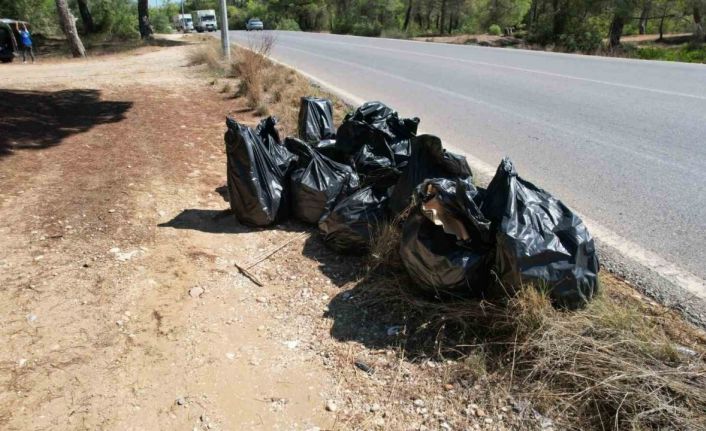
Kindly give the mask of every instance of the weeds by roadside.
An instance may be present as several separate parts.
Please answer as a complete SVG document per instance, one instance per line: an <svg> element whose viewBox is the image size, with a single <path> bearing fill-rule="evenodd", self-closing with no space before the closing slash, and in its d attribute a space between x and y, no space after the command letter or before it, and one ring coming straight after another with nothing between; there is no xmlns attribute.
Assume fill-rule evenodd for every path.
<svg viewBox="0 0 706 431"><path fill-rule="evenodd" d="M489 372L516 394L522 394L542 411L557 420L563 429L706 429L706 336L671 313L636 296L632 289L609 274L602 276L604 292L584 309L573 312L555 310L547 298L534 289L525 289L502 305L474 300L442 302L416 295L410 288L411 283L396 257L400 234L394 226L384 226L372 246L373 269L357 287L358 304L372 315L379 314L383 320L402 320L405 326L404 352L408 357L429 356L439 359L457 358L452 371L459 376ZM388 317L392 312L397 318Z"/></svg>
<svg viewBox="0 0 706 431"><path fill-rule="evenodd" d="M189 66L206 65L209 71L218 74L222 74L223 68L221 57L220 48L215 40L194 46L189 52L187 58Z"/></svg>

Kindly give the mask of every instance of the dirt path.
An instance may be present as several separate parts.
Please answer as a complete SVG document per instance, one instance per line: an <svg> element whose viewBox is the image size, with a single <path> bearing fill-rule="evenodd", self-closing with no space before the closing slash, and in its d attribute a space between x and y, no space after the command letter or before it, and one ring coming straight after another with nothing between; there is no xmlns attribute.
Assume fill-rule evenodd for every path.
<svg viewBox="0 0 706 431"><path fill-rule="evenodd" d="M333 426L336 414L323 409L327 399L336 396L336 385L320 354L310 346L324 321L309 318L324 313L334 288L318 267L317 244L306 246L307 233L295 225L269 231L250 231L228 218L213 218L229 205L215 190L224 183L225 163L222 140L224 115L242 108L221 95L184 65L186 46L92 60L0 68L0 226L0 370L0 429L304 429ZM260 288L238 273L233 263L245 264L286 241L292 242L254 269L266 286Z"/></svg>

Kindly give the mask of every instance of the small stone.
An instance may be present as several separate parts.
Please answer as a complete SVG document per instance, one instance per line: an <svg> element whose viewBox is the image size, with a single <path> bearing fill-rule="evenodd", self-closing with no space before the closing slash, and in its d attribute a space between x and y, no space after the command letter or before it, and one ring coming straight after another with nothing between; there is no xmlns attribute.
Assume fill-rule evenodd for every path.
<svg viewBox="0 0 706 431"><path fill-rule="evenodd" d="M282 343L289 349L292 350L297 348L300 342L297 340L292 340L290 341L286 341Z"/></svg>
<svg viewBox="0 0 706 431"><path fill-rule="evenodd" d="M332 400L328 400L326 403L326 410L330 412L336 412L338 408L338 407L334 401Z"/></svg>
<svg viewBox="0 0 706 431"><path fill-rule="evenodd" d="M177 405L185 405L186 401L183 397L178 397L175 401Z"/></svg>
<svg viewBox="0 0 706 431"><path fill-rule="evenodd" d="M267 298L263 297L257 297L256 300L256 302L261 303L265 303L267 302Z"/></svg>
<svg viewBox="0 0 706 431"><path fill-rule="evenodd" d="M26 364L28 359L22 358L18 360L18 366L20 367L24 367Z"/></svg>
<svg viewBox="0 0 706 431"><path fill-rule="evenodd" d="M192 287L189 291L189 295L193 298L200 298L203 294L205 291L202 287L198 286L194 286L196 287Z"/></svg>
<svg viewBox="0 0 706 431"><path fill-rule="evenodd" d="M225 356L230 360L234 360L236 356L237 355L233 352L227 352Z"/></svg>
<svg viewBox="0 0 706 431"><path fill-rule="evenodd" d="M446 422L442 422L440 425L441 428L445 430L450 430L453 428Z"/></svg>
<svg viewBox="0 0 706 431"><path fill-rule="evenodd" d="M416 407L423 407L425 403L424 402L422 399L415 399L414 402L413 402Z"/></svg>
<svg viewBox="0 0 706 431"><path fill-rule="evenodd" d="M379 427L383 427L385 426L385 422L384 418L380 417L381 418L376 418L375 423L375 425Z"/></svg>
<svg viewBox="0 0 706 431"><path fill-rule="evenodd" d="M491 424L493 423L493 419L491 418L485 418L484 421L486 424Z"/></svg>
<svg viewBox="0 0 706 431"><path fill-rule="evenodd" d="M115 211L115 209L109 209L108 212L110 213L114 213Z"/></svg>
<svg viewBox="0 0 706 431"><path fill-rule="evenodd" d="M454 388L453 384L445 384L444 387L447 391L453 390Z"/></svg>
<svg viewBox="0 0 706 431"><path fill-rule="evenodd" d="M486 415L485 411L483 409L479 408L478 407L475 411L476 416L479 417L485 417Z"/></svg>
<svg viewBox="0 0 706 431"><path fill-rule="evenodd" d="M369 409L371 413L372 412L376 412L380 410L380 405L376 403L375 403L371 405Z"/></svg>

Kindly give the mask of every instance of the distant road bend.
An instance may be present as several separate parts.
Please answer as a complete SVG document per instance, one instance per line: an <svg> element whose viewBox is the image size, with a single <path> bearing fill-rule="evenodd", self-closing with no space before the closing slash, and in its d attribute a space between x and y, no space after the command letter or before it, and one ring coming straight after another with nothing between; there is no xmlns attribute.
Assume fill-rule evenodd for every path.
<svg viewBox="0 0 706 431"><path fill-rule="evenodd" d="M706 116L706 65L643 61L385 39L293 32L275 32L277 39L272 56L355 100L381 100L406 116L420 116L422 131L438 135L453 149L464 152L477 172L491 173L505 154L513 159L520 174L554 194L583 215L596 238L702 299L706 299ZM231 41L247 46L251 33L231 32Z"/></svg>

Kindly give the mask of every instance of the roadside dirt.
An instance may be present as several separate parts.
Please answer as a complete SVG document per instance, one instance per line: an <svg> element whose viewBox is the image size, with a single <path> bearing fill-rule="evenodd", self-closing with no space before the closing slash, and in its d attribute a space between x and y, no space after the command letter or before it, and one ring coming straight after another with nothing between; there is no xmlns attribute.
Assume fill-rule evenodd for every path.
<svg viewBox="0 0 706 431"><path fill-rule="evenodd" d="M0 429L305 429L332 426L336 415L323 409L328 398L335 396L336 384L309 343L312 335L307 325L290 316L288 302L296 302L309 282L326 285L323 274L297 279L288 274L287 249L296 250L297 264L317 269L315 259L300 255L304 240L297 225L274 231L252 231L237 225L233 218L213 218L229 206L215 190L224 184L223 119L230 112L251 120L237 103L219 94L184 64L187 47L150 50L94 60L0 68L0 183L0 329ZM256 268L266 285L260 288L239 274L233 263L246 264L269 248L293 240L289 245ZM323 295L307 302L323 314L328 302Z"/></svg>

